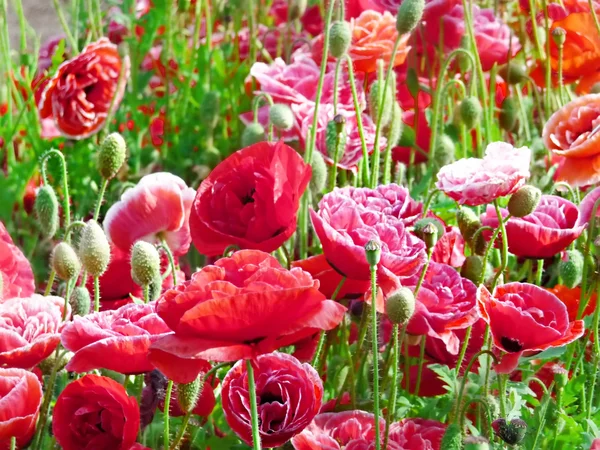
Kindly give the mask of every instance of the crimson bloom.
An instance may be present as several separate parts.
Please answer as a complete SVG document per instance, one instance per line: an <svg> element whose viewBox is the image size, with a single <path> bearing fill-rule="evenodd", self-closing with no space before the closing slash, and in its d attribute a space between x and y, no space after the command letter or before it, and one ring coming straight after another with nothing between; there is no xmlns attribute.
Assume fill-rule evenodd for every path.
<svg viewBox="0 0 600 450"><path fill-rule="evenodd" d="M109 240L123 251L128 252L136 241L141 239L153 243L157 243L164 239L175 256L181 256L188 252L190 243L189 216L192 203L195 193L194 189L188 187L182 179L165 171L144 176L135 187L128 190L123 194L120 201L111 206L106 215L104 222L104 228Z"/></svg>
<svg viewBox="0 0 600 450"><path fill-rule="evenodd" d="M220 255L228 246L233 245L246 249L256 249L268 252L274 251L290 238L296 228L296 218L300 199L310 180L311 170L296 151L281 142L275 143L260 142L236 152L219 164L201 184L191 209L190 224L193 243L200 253L210 256Z"/></svg>
<svg viewBox="0 0 600 450"><path fill-rule="evenodd" d="M483 159L475 158L462 159L441 168L437 175L438 180L435 186L447 195L461 204L476 206L488 203L498 198L512 194L525 184L526 179L530 176L529 168L531 156L531 152L527 147L515 148L509 144L501 142L496 142L488 145Z"/></svg>
<svg viewBox="0 0 600 450"><path fill-rule="evenodd" d="M74 320L66 325L61 334L61 342L67 350L74 352L74 355L65 368L69 371L81 373L90 371L94 369L106 369L125 374L137 374L151 371L153 367L148 359L148 350L151 344L159 338L166 335L170 330L164 322L155 312L155 303L148 304L130 304L123 306L116 310L105 311L84 316L76 316Z"/></svg>
<svg viewBox="0 0 600 450"><path fill-rule="evenodd" d="M191 280L167 291L158 301L158 313L175 333L157 340L150 348L150 358L153 364L170 379L180 383L191 382L202 369L203 360L220 361L233 361L257 356L297 342L321 330L328 330L337 326L344 316L345 308L339 304L328 299L318 290L319 284L308 273L296 268L285 270L275 258L263 252L254 250L243 250L235 253L232 257L219 259L214 265L208 266L193 274Z"/></svg>
<svg viewBox="0 0 600 450"><path fill-rule="evenodd" d="M125 82L119 82L120 74L124 73L123 80L128 80L130 63L128 57L121 58L115 45L106 38L102 38L96 42L89 45L76 57L62 64L54 75L44 87L38 107L42 119L52 117L61 133L65 136L72 139L84 139L98 132L104 124L110 111L111 106L116 107L120 104L125 90Z"/></svg>
<svg viewBox="0 0 600 450"><path fill-rule="evenodd" d="M0 368L0 424L0 449L9 449L12 436L16 438L17 448L24 448L33 436L42 401L42 387L36 375L26 370L12 368L8 369Z"/></svg>
<svg viewBox="0 0 600 450"><path fill-rule="evenodd" d="M527 352L533 353L542 351L552 347L560 347L570 343L582 336L584 331L584 323L580 320L570 322L566 306L556 296L542 288L531 284L515 282L496 287L492 295L484 285L479 286L477 294L480 312L483 318L489 325L495 346L506 353L496 370L500 373L510 373L517 367L520 356Z"/></svg>
<svg viewBox="0 0 600 450"><path fill-rule="evenodd" d="M58 397L54 408L52 424L53 433L58 443L64 450L99 449L129 450L136 440L140 422L140 413L136 398L128 396L126 391L122 385L107 377L92 375L88 375L69 383Z"/></svg>
<svg viewBox="0 0 600 450"><path fill-rule="evenodd" d="M14 298L0 304L0 366L30 369L44 360L55 350L60 341L60 333L62 326L62 318L65 301L58 297L44 297L34 293L31 297L23 298ZM70 315L70 307L68 307L67 319Z"/></svg>
<svg viewBox="0 0 600 450"><path fill-rule="evenodd" d="M277 352L260 356L253 362L256 381L256 390L258 409L260 420L259 430L262 446L268 448L278 447L300 432L309 425L321 407L323 392L323 386L318 374L310 364L300 362L292 356ZM228 373L223 381L222 389L223 409L227 422L240 438L251 446L252 442L251 417L249 404L248 377L245 361L238 361Z"/></svg>
<svg viewBox="0 0 600 450"><path fill-rule="evenodd" d="M0 221L0 301L16 297L27 297L31 295L35 292L34 278L32 269L28 261L19 248L15 246L3 223Z"/></svg>
<svg viewBox="0 0 600 450"><path fill-rule="evenodd" d="M520 218L510 218L505 225L508 243L509 251L517 256L538 259L551 257L564 250L576 239L580 236L586 226L579 221L579 211L576 205L561 197L550 195L543 195L535 211L527 216ZM486 226L498 227L498 217L493 206L488 205L486 212L482 216L482 224ZM502 214L505 218L509 211L501 208Z"/></svg>
<svg viewBox="0 0 600 450"><path fill-rule="evenodd" d="M441 442L446 429L445 425L437 421L417 418L405 419L390 425L389 436L390 450L435 450L440 448Z"/></svg>

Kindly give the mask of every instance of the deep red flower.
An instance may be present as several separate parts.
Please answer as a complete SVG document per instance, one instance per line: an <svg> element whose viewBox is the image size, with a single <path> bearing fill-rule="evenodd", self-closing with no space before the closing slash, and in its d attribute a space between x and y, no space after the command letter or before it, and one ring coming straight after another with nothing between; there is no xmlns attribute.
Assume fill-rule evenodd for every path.
<svg viewBox="0 0 600 450"><path fill-rule="evenodd" d="M106 369L125 374L137 374L151 371L153 367L147 357L150 344L171 331L155 311L155 303L149 304L128 304L116 310L105 311L84 316L76 316L73 321L67 324L61 334L61 342L67 350L74 352L74 355L67 364L66 369L71 372L88 372L94 369Z"/></svg>
<svg viewBox="0 0 600 450"><path fill-rule="evenodd" d="M551 257L564 250L576 239L580 236L586 226L579 221L579 211L576 205L561 197L550 195L543 195L539 204L533 213L522 218L510 218L505 225L509 249L510 252L517 256L538 259ZM483 226L498 227L498 217L493 206L488 205L486 212L481 217ZM508 210L500 209L504 218L508 214Z"/></svg>
<svg viewBox="0 0 600 450"><path fill-rule="evenodd" d="M30 264L19 248L15 246L3 223L0 221L0 276L1 280L0 289L0 301L9 299L15 297L27 297L31 295L35 292L35 288L33 272Z"/></svg>
<svg viewBox="0 0 600 450"><path fill-rule="evenodd" d="M306 8L305 12L299 19L303 29L312 35L316 35L322 32L324 27L324 22L321 16L319 5L314 5ZM270 13L275 19L275 25L286 25L289 19L288 14L288 2L285 0L275 0L271 6Z"/></svg>
<svg viewBox="0 0 600 450"><path fill-rule="evenodd" d="M158 300L158 313L175 333L156 341L150 348L150 359L157 368L171 379L181 383L193 381L201 369L201 360L228 361L254 357L294 343L319 331L333 329L342 319L346 308L328 299L318 290L319 285L308 273L296 268L285 270L274 257L255 249L235 252L232 257L219 259L214 265L204 267L193 275L191 280L168 291Z"/></svg>
<svg viewBox="0 0 600 450"><path fill-rule="evenodd" d="M291 355L276 352L268 355L262 355L252 362L255 374L258 411L260 419L259 431L262 446L268 448L279 447L307 427L320 410L323 396L323 386L318 374L310 364L300 362ZM252 445L251 419L249 403L248 376L245 361L238 361L223 380L222 389L223 409L227 422L236 434L247 444Z"/></svg>
<svg viewBox="0 0 600 450"><path fill-rule="evenodd" d="M29 369L38 364L49 356L56 348L60 341L60 333L62 326L62 318L65 301L58 297L44 297L34 293L31 297L23 298L14 298L0 304L0 366ZM67 318L70 318L70 307L68 307Z"/></svg>
<svg viewBox="0 0 600 450"><path fill-rule="evenodd" d="M402 278L415 275L425 260L424 242L407 231L403 216L413 217L413 212L408 211L414 204L404 189L396 185L386 185L375 189L361 188L347 188L337 189L325 195L319 204L319 212L311 211L311 220L316 233L323 246L323 251L329 263L339 272L350 278L358 280L370 280L370 268L366 259L364 245L371 240L377 240L382 244L381 261L378 267L381 272L386 272Z"/></svg>
<svg viewBox="0 0 600 450"><path fill-rule="evenodd" d="M58 397L53 412L52 429L57 442L64 450L99 449L129 450L136 440L140 421L140 414L137 402L133 396L129 396L122 385L107 377L92 375L88 375L69 383Z"/></svg>
<svg viewBox="0 0 600 450"><path fill-rule="evenodd" d="M105 122L112 104L114 108L118 107L124 94L126 81L129 76L129 57L121 59L116 46L105 37L85 47L78 56L62 64L43 90L38 107L42 118L52 117L61 133L65 136L74 139L83 139L96 133L101 129ZM123 82L119 83L119 77L124 70Z"/></svg>
<svg viewBox="0 0 600 450"><path fill-rule="evenodd" d="M439 450L442 439L446 429L445 425L437 421L418 418L404 419L390 425L389 434L390 450L396 449L399 450Z"/></svg>
<svg viewBox="0 0 600 450"><path fill-rule="evenodd" d="M17 448L25 448L33 436L42 401L42 386L36 375L28 371L20 369L10 369L0 368L0 413L0 449L9 450L11 438L16 437Z"/></svg>
<svg viewBox="0 0 600 450"><path fill-rule="evenodd" d="M492 295L483 284L478 289L478 299L480 312L483 318L489 325L495 346L506 353L496 370L501 373L510 373L517 367L520 356L525 352L539 352L552 347L560 347L570 343L582 336L584 331L584 324L582 320L570 322L566 306L553 294L537 286L531 284L514 282L498 286Z"/></svg>
<svg viewBox="0 0 600 450"><path fill-rule="evenodd" d="M246 249L256 249L268 252L272 252L282 245L296 230L296 218L300 199L310 180L311 170L296 151L281 142L275 143L260 142L234 153L218 165L201 184L193 203L190 218L191 235L194 244L200 253L210 256L220 255L228 246L233 245Z"/></svg>

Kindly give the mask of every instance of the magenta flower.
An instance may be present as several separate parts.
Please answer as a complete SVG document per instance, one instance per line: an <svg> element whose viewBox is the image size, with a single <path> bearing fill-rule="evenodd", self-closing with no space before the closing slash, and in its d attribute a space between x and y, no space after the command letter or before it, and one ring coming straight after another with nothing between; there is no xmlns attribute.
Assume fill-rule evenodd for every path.
<svg viewBox="0 0 600 450"><path fill-rule="evenodd" d="M436 450L440 448L441 442L446 429L445 425L437 421L418 418L404 419L390 425L389 436L390 450Z"/></svg>
<svg viewBox="0 0 600 450"><path fill-rule="evenodd" d="M495 142L487 146L484 159L474 158L462 159L441 168L437 175L438 180L435 186L460 204L475 206L488 203L498 198L512 194L525 184L526 179L530 176L529 168L531 156L531 152L527 147L515 148L511 144L500 142Z"/></svg>
<svg viewBox="0 0 600 450"><path fill-rule="evenodd" d="M580 214L578 219L576 225L580 226L584 226L588 224L592 218L593 211L594 205L600 197L600 187L596 187L596 188L588 192L581 202L579 206L579 210ZM600 204L596 211L596 217L600 216Z"/></svg>
<svg viewBox="0 0 600 450"><path fill-rule="evenodd" d="M453 267L458 268L462 266L466 258L464 253L465 245L465 240L457 227L447 227L445 233L440 237L435 246L432 255L432 261L449 265Z"/></svg>
<svg viewBox="0 0 600 450"><path fill-rule="evenodd" d="M31 295L35 292L35 288L33 272L30 264L19 248L15 246L8 232L2 222L0 222L0 282L0 301L9 299L15 297L27 297Z"/></svg>

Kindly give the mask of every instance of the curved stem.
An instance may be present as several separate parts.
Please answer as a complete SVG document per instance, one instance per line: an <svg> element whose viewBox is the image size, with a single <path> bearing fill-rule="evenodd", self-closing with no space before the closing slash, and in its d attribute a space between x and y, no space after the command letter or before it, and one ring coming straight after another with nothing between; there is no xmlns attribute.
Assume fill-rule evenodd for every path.
<svg viewBox="0 0 600 450"><path fill-rule="evenodd" d="M376 450L380 450L381 446L380 439L380 434L379 419L380 415L379 404L379 369L378 352L377 311L376 305L377 299L377 285L376 274L377 266L375 265L370 267L371 273L371 289L372 293L371 304L371 325L373 361L373 389L374 411L375 433L375 446Z"/></svg>
<svg viewBox="0 0 600 450"><path fill-rule="evenodd" d="M463 338L463 342L459 355L456 366L456 376L458 377L464 358L466 351L468 347L471 335L472 330L472 326L469 326L466 330L465 337Z"/></svg>
<svg viewBox="0 0 600 450"><path fill-rule="evenodd" d="M319 369L319 362L321 357L321 353L325 342L326 336L326 332L321 330L317 348L313 357L311 365L318 371ZM331 297L331 300L335 300L346 280L346 277L343 277L339 283Z"/></svg>
<svg viewBox="0 0 600 450"><path fill-rule="evenodd" d="M248 379L248 384L249 396L251 411L252 438L253 442L253 450L261 450L261 443L259 431L257 403L256 388L254 376L254 372L251 361L246 359L246 364Z"/></svg>
<svg viewBox="0 0 600 450"><path fill-rule="evenodd" d="M173 385L173 381L169 379L167 386L166 394L164 402L164 428L163 441L164 449L169 449L170 437L169 423L170 405L172 391Z"/></svg>
<svg viewBox="0 0 600 450"><path fill-rule="evenodd" d="M69 237L72 232L74 228L79 227L85 227L86 223L80 220L70 223L72 224L66 229L66 231L65 235L68 237Z"/></svg>
<svg viewBox="0 0 600 450"><path fill-rule="evenodd" d="M44 182L47 183L46 165L49 158L53 156L57 157L60 161L62 168L63 194L63 205L64 225L65 229L69 228L71 222L69 188L67 174L67 168L66 161L63 154L59 151L55 149L51 149L44 154L41 159L41 169ZM69 242L69 240L65 237L65 241Z"/></svg>
<svg viewBox="0 0 600 450"><path fill-rule="evenodd" d="M44 296L48 296L51 293L53 284L55 279L56 273L53 268L50 273L48 281L45 289Z"/></svg>
<svg viewBox="0 0 600 450"><path fill-rule="evenodd" d="M103 179L101 189L98 198L93 218L93 220L97 221L98 219L102 203L104 198L105 192L109 182L109 180L105 179Z"/></svg>
<svg viewBox="0 0 600 450"><path fill-rule="evenodd" d="M174 258L172 253L166 241L163 239L160 245L160 246L165 252L169 261L173 278L173 285L176 286L177 284L177 276Z"/></svg>
<svg viewBox="0 0 600 450"><path fill-rule="evenodd" d="M387 415L386 420L383 449L388 449L389 430L390 424L394 419L395 415L397 391L398 389L398 382L399 350L401 343L398 336L399 332L399 325L394 323L392 331L392 371L391 389ZM406 327L405 325L403 328L402 338L404 338Z"/></svg>

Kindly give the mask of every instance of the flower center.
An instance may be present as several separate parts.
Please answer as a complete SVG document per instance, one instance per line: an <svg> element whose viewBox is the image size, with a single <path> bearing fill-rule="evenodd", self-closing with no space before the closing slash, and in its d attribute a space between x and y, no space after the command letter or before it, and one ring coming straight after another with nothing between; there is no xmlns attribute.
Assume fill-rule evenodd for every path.
<svg viewBox="0 0 600 450"><path fill-rule="evenodd" d="M501 338L501 343L504 349L508 352L515 352L515 353L520 351L523 349L523 345L519 340L510 338L505 336Z"/></svg>

